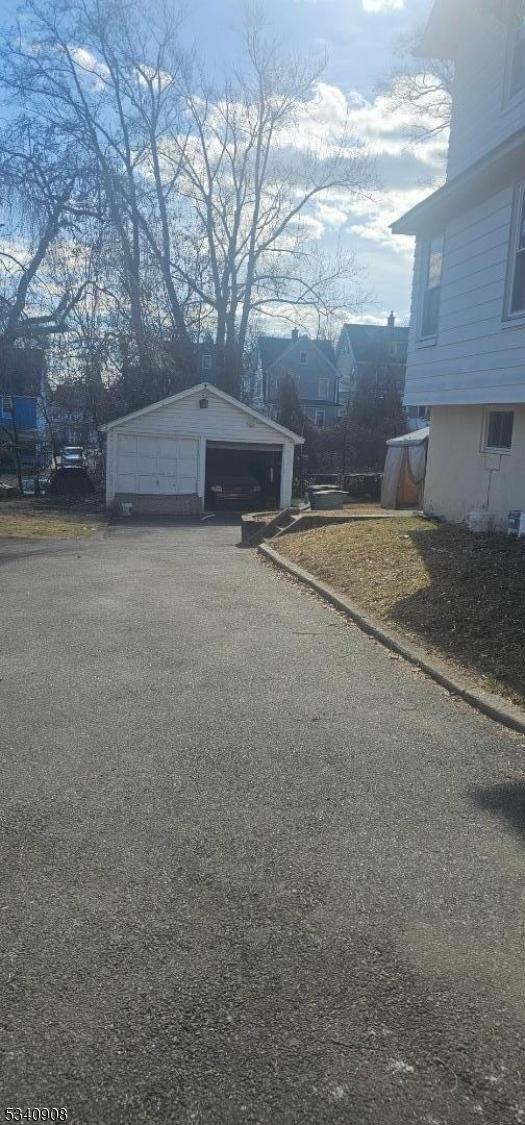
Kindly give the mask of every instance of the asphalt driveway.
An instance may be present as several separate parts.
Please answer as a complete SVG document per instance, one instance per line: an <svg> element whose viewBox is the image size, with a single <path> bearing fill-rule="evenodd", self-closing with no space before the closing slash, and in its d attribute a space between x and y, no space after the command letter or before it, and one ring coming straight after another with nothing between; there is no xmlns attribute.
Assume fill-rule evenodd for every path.
<svg viewBox="0 0 525 1125"><path fill-rule="evenodd" d="M236 527L204 524L191 527L120 527L100 542L0 545L1 613L0 694L2 842L0 1043L3 1107L66 1107L71 1123L247 1124L448 1125L525 1123L524 899L525 743L462 705L236 544Z"/></svg>

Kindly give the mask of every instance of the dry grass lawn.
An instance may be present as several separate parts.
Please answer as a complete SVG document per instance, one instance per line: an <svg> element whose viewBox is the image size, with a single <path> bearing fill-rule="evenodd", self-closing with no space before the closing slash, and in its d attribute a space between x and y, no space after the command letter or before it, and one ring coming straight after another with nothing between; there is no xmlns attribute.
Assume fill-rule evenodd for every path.
<svg viewBox="0 0 525 1125"><path fill-rule="evenodd" d="M475 676L487 689L498 691L521 703L525 703L525 545L502 536L476 536L463 528L415 518L396 518L308 530L280 538L276 544L278 551L333 586L364 609Z"/></svg>
<svg viewBox="0 0 525 1125"><path fill-rule="evenodd" d="M102 529L106 524L105 516L88 511L55 510L38 506L38 501L28 500L6 501L0 504L0 538L53 539L89 538Z"/></svg>

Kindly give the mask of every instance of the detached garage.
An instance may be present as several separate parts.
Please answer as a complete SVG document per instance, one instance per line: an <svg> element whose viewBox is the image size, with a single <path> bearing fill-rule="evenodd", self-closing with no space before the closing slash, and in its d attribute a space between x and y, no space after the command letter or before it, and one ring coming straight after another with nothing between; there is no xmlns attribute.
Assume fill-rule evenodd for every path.
<svg viewBox="0 0 525 1125"><path fill-rule="evenodd" d="M223 471L232 475L250 473L260 481L266 501L284 509L291 503L294 449L305 440L211 385L203 383L109 423L103 428L107 435L106 466L106 504L112 508L130 502L136 514L198 514L204 509L208 486L207 477L221 466Z"/></svg>

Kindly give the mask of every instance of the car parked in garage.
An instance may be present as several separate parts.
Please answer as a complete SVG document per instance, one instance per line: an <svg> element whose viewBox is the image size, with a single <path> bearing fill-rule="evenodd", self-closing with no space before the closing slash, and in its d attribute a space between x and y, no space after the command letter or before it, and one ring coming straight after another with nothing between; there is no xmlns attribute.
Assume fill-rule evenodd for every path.
<svg viewBox="0 0 525 1125"><path fill-rule="evenodd" d="M234 503L241 507L259 507L261 500L270 506L285 508L291 503L294 451L305 439L210 384L201 383L100 427L107 436L105 461L106 469L106 502L109 507L121 508L122 504L133 504L133 514L200 515L215 494L223 498L218 502L225 505L229 479L241 477L243 482L234 484ZM210 493L212 483L222 488L222 493Z"/></svg>
<svg viewBox="0 0 525 1125"><path fill-rule="evenodd" d="M228 476L220 474L210 479L209 484L209 490L214 506L246 507L257 505L261 497L262 491L261 486L255 478L249 475L235 476Z"/></svg>

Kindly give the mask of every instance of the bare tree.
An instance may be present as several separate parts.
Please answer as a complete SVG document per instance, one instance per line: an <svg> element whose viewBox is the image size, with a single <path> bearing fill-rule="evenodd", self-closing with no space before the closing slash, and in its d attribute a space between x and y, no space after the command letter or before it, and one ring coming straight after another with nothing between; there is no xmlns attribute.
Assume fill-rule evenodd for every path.
<svg viewBox="0 0 525 1125"><path fill-rule="evenodd" d="M142 253L139 203L138 168L144 158L144 145L136 130L126 94L122 61L113 46L125 26L130 7L119 3L79 2L67 5L55 0L48 3L28 0L25 10L25 25L6 37L1 78L5 88L15 95L27 115L35 121L35 129L45 124L69 146L69 151L80 152L93 166L118 242L127 301L138 362L148 369L151 360L142 288Z"/></svg>
<svg viewBox="0 0 525 1125"><path fill-rule="evenodd" d="M251 317L258 315L288 317L300 308L317 317L318 327L333 311L351 303L355 293L356 271L352 257L340 252L332 261L320 255L309 225L318 203L335 191L349 200L369 187L371 171L343 124L338 135L307 141L307 124L323 65L284 55L256 9L245 22L243 66L220 88L211 87L194 61L185 57L178 44L178 18L168 6L160 8L157 19L135 0L26 0L24 26L5 38L0 80L35 127L49 130L92 170L91 209L102 208L113 232L118 257L107 255L106 278L96 282L112 292L120 321L128 309L133 345L130 361L159 386L155 371L170 363L194 376L194 345L200 331L213 331L217 349L220 383L238 394Z"/></svg>
<svg viewBox="0 0 525 1125"><path fill-rule="evenodd" d="M424 28L417 25L409 35L399 39L396 50L398 62L388 79L381 84L380 91L388 94L393 110L409 111L413 124L413 141L420 142L448 131L451 120L454 65L452 60L434 59L430 60L421 55L421 41Z"/></svg>
<svg viewBox="0 0 525 1125"><path fill-rule="evenodd" d="M12 349L16 341L61 331L68 313L82 295L83 286L77 275L72 285L50 285L49 272L51 255L59 239L71 240L78 232L78 207L82 189L82 171L76 159L64 160L64 154L52 144L52 138L44 136L37 143L27 122L23 119L10 124L1 138L0 173L2 214L5 220L3 228L8 235L0 246L0 264L2 268L2 288L0 294L0 333L4 350Z"/></svg>
<svg viewBox="0 0 525 1125"><path fill-rule="evenodd" d="M259 9L251 10L244 36L244 67L220 89L211 89L204 79L184 91L192 128L189 136L171 138L175 167L184 174L179 190L185 193L198 243L202 246L199 294L215 318L217 351L223 380L237 380L252 313L271 315L276 308L281 318L292 307L326 309L341 281L355 281L355 266L351 258L341 255L337 263L322 260L309 234L307 220L318 200L335 190L347 194L348 199L365 190L371 175L364 158L357 153L345 128L326 144L309 145L306 139L302 152L297 152L297 136L306 130L309 105L324 64L282 54L277 39L270 35ZM173 268L189 283L179 262Z"/></svg>

